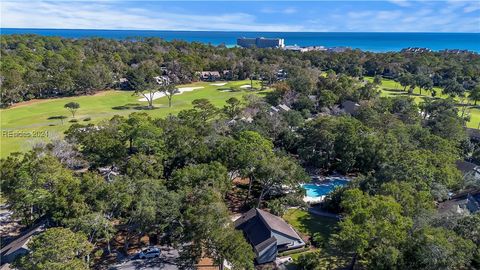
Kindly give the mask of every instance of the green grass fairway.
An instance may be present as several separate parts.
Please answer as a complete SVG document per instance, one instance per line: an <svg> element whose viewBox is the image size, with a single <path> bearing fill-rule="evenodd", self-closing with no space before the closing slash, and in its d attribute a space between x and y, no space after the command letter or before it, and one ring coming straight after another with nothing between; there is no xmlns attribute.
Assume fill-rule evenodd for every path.
<svg viewBox="0 0 480 270"><path fill-rule="evenodd" d="M402 96L406 96L409 94L405 91L403 91L403 87L398 83L392 80L386 79L382 79L382 85L380 86L381 92L381 96L387 97ZM468 128L479 128L480 122L480 110L479 106L475 106L471 105L467 105L467 112L470 116L470 121L466 123ZM418 103L422 102L425 99L431 99L431 93L427 91L423 90L420 96L420 89L416 86L412 95L409 95ZM436 98L447 98L450 96L443 94L442 89L438 87L435 87L432 89L436 90ZM366 80L373 81L373 77L366 77ZM459 100L457 97L456 99L458 102ZM469 102L468 100L464 102Z"/></svg>
<svg viewBox="0 0 480 270"><path fill-rule="evenodd" d="M147 105L147 102L138 101L141 97L132 95L133 91L105 91L92 96L83 96L42 100L37 100L17 105L11 108L0 110L0 119L2 133L0 137L1 141L0 156L4 157L13 152L20 151L28 151L34 143L50 138L62 137L64 131L72 124L68 122L71 118L70 112L62 106L69 102L78 102L81 106L76 114L76 118L80 124L96 123L117 115L127 115L133 112L145 112L155 117L163 117L169 114L175 114L182 110L192 107L191 102L196 99L207 98L215 105L219 107L223 106L228 98L235 97L240 99L250 91L244 88L236 92L221 91L230 88L250 84L250 80L230 82L223 86L215 86L208 82L200 82L178 87L201 87L205 88L179 94L172 98L172 107L168 109L168 101L166 97L154 100L155 110L141 110L134 107ZM23 137L9 137L6 131L25 132ZM48 118L62 115L69 117L62 121L58 119L48 119ZM82 121L87 117L91 118L90 122ZM39 137L33 137L33 133L38 133ZM259 83L255 82L254 87L259 87ZM48 132L48 136L44 137L45 133L41 132Z"/></svg>

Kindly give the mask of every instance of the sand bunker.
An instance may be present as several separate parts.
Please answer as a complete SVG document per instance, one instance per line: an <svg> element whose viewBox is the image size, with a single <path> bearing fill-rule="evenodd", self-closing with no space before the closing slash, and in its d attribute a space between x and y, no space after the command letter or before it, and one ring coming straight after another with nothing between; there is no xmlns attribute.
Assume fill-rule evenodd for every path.
<svg viewBox="0 0 480 270"><path fill-rule="evenodd" d="M180 87L182 88L177 88L178 92L174 94L177 95L181 94L184 92L189 92L197 89L201 89L205 87ZM162 92L155 92L153 96L153 100L155 100L159 98L163 97L166 95ZM147 101L147 99L143 97L144 98L139 99L139 101Z"/></svg>
<svg viewBox="0 0 480 270"><path fill-rule="evenodd" d="M251 88L251 86L249 83L248 85L243 85L239 87L241 88Z"/></svg>
<svg viewBox="0 0 480 270"><path fill-rule="evenodd" d="M223 86L227 84L226 82L224 83L213 83L209 85L216 86Z"/></svg>

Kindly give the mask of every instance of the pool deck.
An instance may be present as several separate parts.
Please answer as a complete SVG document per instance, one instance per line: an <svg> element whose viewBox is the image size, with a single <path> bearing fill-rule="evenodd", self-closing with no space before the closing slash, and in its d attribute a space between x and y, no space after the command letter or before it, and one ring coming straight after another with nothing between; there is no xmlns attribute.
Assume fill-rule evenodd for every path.
<svg viewBox="0 0 480 270"><path fill-rule="evenodd" d="M309 184L321 185L326 183L329 182L337 180L343 180L348 182L352 180L349 177L341 175L335 174L336 175L328 176L312 176L312 180L311 182L302 184L302 185ZM303 201L310 204L314 204L323 202L326 196L327 195L324 195L320 196L313 197L309 196L304 196Z"/></svg>
<svg viewBox="0 0 480 270"><path fill-rule="evenodd" d="M325 198L325 196L313 197L307 196L306 195L303 199L304 202L309 203L319 203L323 202L323 201Z"/></svg>

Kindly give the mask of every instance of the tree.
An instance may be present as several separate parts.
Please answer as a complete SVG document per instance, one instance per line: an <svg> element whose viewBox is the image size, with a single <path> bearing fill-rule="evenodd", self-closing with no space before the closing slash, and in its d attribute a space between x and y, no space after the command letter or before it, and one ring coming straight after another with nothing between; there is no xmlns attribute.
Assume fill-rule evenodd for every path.
<svg viewBox="0 0 480 270"><path fill-rule="evenodd" d="M416 84L419 88L420 92L420 95L422 95L422 89L430 90L433 86L433 82L431 78L429 76L422 74L416 74L414 78Z"/></svg>
<svg viewBox="0 0 480 270"><path fill-rule="evenodd" d="M239 109L240 104L240 100L234 97L232 97L225 101L228 104L223 107L223 111L228 117L232 119L236 117L240 111L240 107Z"/></svg>
<svg viewBox="0 0 480 270"><path fill-rule="evenodd" d="M424 269L428 270L443 269L461 269L468 268L472 260L475 247L474 243L470 240L464 239L459 236L454 232L443 228L438 228L426 227L416 233L412 238L412 244L407 252L408 259L405 266L409 269Z"/></svg>
<svg viewBox="0 0 480 270"><path fill-rule="evenodd" d="M409 73L403 73L398 79L400 85L404 87L403 91L406 91L406 88L410 85L412 85L413 81L413 76Z"/></svg>
<svg viewBox="0 0 480 270"><path fill-rule="evenodd" d="M402 215L402 206L389 196L382 196L378 195L372 196L365 194L360 189L352 189L344 192L341 205L345 210L346 216L339 224L340 230L337 234L333 236L333 241L336 247L354 252L360 261L369 269L391 269L401 261L401 246L408 240L408 233L413 224L412 219Z"/></svg>
<svg viewBox="0 0 480 270"><path fill-rule="evenodd" d="M2 194L6 197L15 216L19 218L23 224L30 225L34 224L37 220L44 217L53 219L58 224L63 224L69 219L80 215L86 211L86 206L80 193L80 179L74 176L72 171L64 168L58 160L50 155L38 154L32 151L17 159L10 159L6 162L2 162ZM16 171L10 172L3 166L12 166Z"/></svg>
<svg viewBox="0 0 480 270"><path fill-rule="evenodd" d="M232 223L226 206L222 199L224 197L220 193L213 188L204 186L193 189L186 194L185 203L185 213L183 217L182 223L185 227L181 238L184 243L193 243L182 251L183 262L189 266L196 263L203 253L212 258L218 263L222 263L224 259L233 265L233 269L253 269L254 253L251 246L246 241L241 232L235 229Z"/></svg>
<svg viewBox="0 0 480 270"><path fill-rule="evenodd" d="M65 269L78 270L85 270L89 269L88 257L94 247L87 241L86 236L82 233L75 233L70 230L65 228L58 227L48 229L44 232L32 238L28 245L30 252L27 256L22 257L18 263L18 268L22 270L61 270Z"/></svg>
<svg viewBox="0 0 480 270"><path fill-rule="evenodd" d="M131 70L127 73L127 77L128 83L129 88L134 90L136 95L142 95L148 103L148 108L151 109L153 108L153 101L155 97L155 93L159 92L159 83L156 78L159 73L157 64L152 61L145 61L140 64L137 68Z"/></svg>
<svg viewBox="0 0 480 270"><path fill-rule="evenodd" d="M252 131L243 131L236 135L236 139L231 139L227 138L218 142L215 155L219 161L223 163L228 168L231 178L236 177L249 178L249 186L244 203L246 204L250 196L252 185L256 178L255 169L261 164L262 160L266 160L273 155L273 143L256 132Z"/></svg>
<svg viewBox="0 0 480 270"><path fill-rule="evenodd" d="M471 90L469 95L469 99L474 101L474 105L476 106L478 101L480 101L480 84L477 84L477 86Z"/></svg>
<svg viewBox="0 0 480 270"><path fill-rule="evenodd" d="M168 181L167 183L169 187L175 190L179 190L189 188L211 187L225 195L227 191L231 188L231 182L228 177L226 168L218 162L213 162L208 164L198 164L192 165L176 170Z"/></svg>
<svg viewBox="0 0 480 270"><path fill-rule="evenodd" d="M168 104L170 108L172 104L172 99L174 95L178 92L178 90L174 84L170 83L162 85L161 85L159 89L162 93L163 92L168 99Z"/></svg>
<svg viewBox="0 0 480 270"><path fill-rule="evenodd" d="M76 112L80 107L79 103L74 102L70 102L66 104L65 103L64 108L68 109L71 113L72 114L72 118L75 118L75 114Z"/></svg>
<svg viewBox="0 0 480 270"><path fill-rule="evenodd" d="M253 173L256 181L261 187L260 193L258 197L257 207L260 207L265 196L269 194L274 187L280 187L285 186L294 187L299 185L300 183L305 182L308 177L305 172L294 159L287 156L283 156L279 154L274 154L265 159L259 160L258 164Z"/></svg>
<svg viewBox="0 0 480 270"><path fill-rule="evenodd" d="M465 90L462 84L458 83L457 81L452 79L453 80L449 80L443 83L444 88L443 91L444 94L448 94L452 97L459 96L463 96L465 91Z"/></svg>
<svg viewBox="0 0 480 270"><path fill-rule="evenodd" d="M373 84L374 83L376 85L381 85L382 81L382 77L379 75L378 75L374 76Z"/></svg>

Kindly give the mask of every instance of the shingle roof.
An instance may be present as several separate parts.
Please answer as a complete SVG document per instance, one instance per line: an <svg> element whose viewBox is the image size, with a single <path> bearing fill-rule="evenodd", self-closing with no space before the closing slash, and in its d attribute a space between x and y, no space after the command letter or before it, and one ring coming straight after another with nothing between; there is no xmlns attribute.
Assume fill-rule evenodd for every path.
<svg viewBox="0 0 480 270"><path fill-rule="evenodd" d="M283 219L270 213L260 209L256 209L258 213L264 222L269 228L269 229L274 230L294 238L301 239L291 226L286 223Z"/></svg>
<svg viewBox="0 0 480 270"><path fill-rule="evenodd" d="M464 174L474 170L477 165L473 163L461 160L457 160L456 162L456 166L458 170L459 170Z"/></svg>
<svg viewBox="0 0 480 270"><path fill-rule="evenodd" d="M11 254L25 246L31 238L33 236L43 231L44 229L44 224L42 223L32 228L28 231L11 242L7 245L3 247L0 251L1 256L7 256Z"/></svg>
<svg viewBox="0 0 480 270"><path fill-rule="evenodd" d="M271 237L264 241L260 243L255 246L254 247L255 251L258 253L262 252L265 249L269 247L273 244L275 243L276 245L277 239L273 236L271 236Z"/></svg>
<svg viewBox="0 0 480 270"><path fill-rule="evenodd" d="M348 101L344 101L341 105L342 109L347 113L352 114L356 113L356 112L360 107L361 106L357 103L352 101L346 100Z"/></svg>

